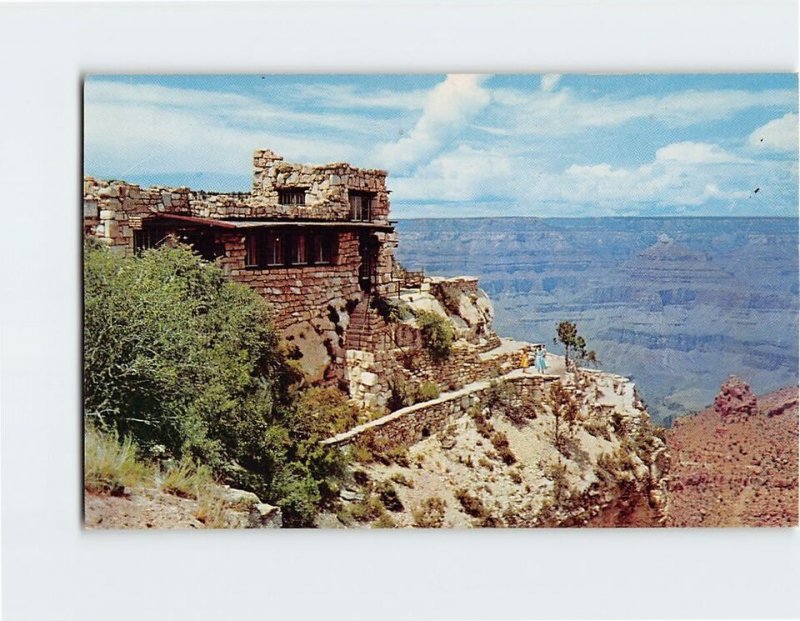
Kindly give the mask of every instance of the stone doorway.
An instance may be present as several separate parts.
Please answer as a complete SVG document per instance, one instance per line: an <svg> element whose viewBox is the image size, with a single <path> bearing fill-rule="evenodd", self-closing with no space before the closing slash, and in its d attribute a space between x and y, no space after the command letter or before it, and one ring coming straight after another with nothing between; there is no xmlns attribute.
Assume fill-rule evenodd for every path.
<svg viewBox="0 0 800 621"><path fill-rule="evenodd" d="M359 250L361 261L359 269L359 284L362 291L369 294L373 289L376 282L377 259L378 255L379 243L377 239L374 235L366 234L362 234L359 243Z"/></svg>

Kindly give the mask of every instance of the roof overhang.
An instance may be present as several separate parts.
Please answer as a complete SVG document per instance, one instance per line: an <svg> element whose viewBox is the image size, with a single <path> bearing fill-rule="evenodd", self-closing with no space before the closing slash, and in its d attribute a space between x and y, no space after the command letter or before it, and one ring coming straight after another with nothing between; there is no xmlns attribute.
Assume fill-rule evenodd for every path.
<svg viewBox="0 0 800 621"><path fill-rule="evenodd" d="M228 220L171 214L155 214L146 220L153 221L183 223L233 230L239 230L269 228L316 228L363 229L390 231L394 228L391 223L362 222L342 220L335 221L327 220L258 220L254 219Z"/></svg>

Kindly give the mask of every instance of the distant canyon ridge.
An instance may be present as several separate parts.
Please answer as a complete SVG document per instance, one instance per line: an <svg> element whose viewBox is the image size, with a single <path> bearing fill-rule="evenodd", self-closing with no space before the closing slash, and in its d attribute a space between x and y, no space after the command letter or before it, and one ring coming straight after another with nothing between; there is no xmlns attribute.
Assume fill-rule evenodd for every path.
<svg viewBox="0 0 800 621"><path fill-rule="evenodd" d="M761 394L798 382L798 220L790 218L596 218L562 219L514 218L401 220L397 226L400 242L396 256L407 269L423 269L430 275L476 275L496 307L495 329L501 335L548 344L556 352L552 340L559 320L575 321L604 368L634 378L654 420L669 425L676 417L711 405L720 386L731 373L744 378Z"/></svg>

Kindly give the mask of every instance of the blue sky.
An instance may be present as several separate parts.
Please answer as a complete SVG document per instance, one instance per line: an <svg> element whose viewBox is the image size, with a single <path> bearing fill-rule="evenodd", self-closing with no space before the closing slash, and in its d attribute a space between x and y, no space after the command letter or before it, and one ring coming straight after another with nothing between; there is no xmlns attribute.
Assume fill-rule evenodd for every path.
<svg viewBox="0 0 800 621"><path fill-rule="evenodd" d="M186 185L200 190L249 191L252 150L269 147L291 161L314 163L348 161L358 166L387 168L394 217L695 215L702 216L797 216L798 158L797 76L793 74L644 75L326 75L90 76L84 88L84 173L152 185Z"/></svg>

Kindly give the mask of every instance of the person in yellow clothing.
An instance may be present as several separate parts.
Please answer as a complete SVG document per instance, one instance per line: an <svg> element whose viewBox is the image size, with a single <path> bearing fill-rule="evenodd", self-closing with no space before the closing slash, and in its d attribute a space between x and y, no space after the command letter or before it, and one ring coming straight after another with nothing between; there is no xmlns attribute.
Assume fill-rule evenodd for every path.
<svg viewBox="0 0 800 621"><path fill-rule="evenodd" d="M529 360L527 351L523 351L520 357L520 367L524 370L528 368L529 364Z"/></svg>

